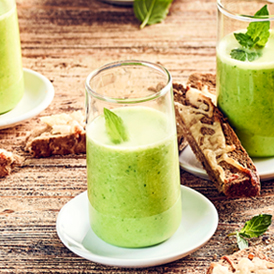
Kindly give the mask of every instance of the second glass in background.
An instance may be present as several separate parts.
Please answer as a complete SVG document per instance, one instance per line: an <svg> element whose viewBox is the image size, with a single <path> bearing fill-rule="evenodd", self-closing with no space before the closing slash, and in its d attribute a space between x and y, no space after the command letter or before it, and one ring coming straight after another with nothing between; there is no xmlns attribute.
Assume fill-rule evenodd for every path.
<svg viewBox="0 0 274 274"><path fill-rule="evenodd" d="M218 33L217 56L217 86L218 106L228 118L230 123L235 130L242 144L251 157L255 157L274 156L274 33L273 29L274 17L274 6L273 2L249 0L243 1L217 0L218 12ZM270 15L258 17L253 15L260 10L259 14L265 14L267 9ZM267 43L265 44L267 32L270 34ZM236 40L235 33L238 38Z"/></svg>
<svg viewBox="0 0 274 274"><path fill-rule="evenodd" d="M13 109L19 102L23 96L24 90L24 84L22 64L21 51L18 22L17 15L16 4L15 0L1 0L0 3L0 114L7 112Z"/></svg>

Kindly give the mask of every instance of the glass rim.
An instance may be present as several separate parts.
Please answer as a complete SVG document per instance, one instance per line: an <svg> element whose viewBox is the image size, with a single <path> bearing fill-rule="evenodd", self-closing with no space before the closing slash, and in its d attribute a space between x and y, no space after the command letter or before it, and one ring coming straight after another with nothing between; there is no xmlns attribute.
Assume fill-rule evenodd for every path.
<svg viewBox="0 0 274 274"><path fill-rule="evenodd" d="M240 14L233 12L229 10L222 5L221 0L217 0L217 7L220 12L230 18L242 21L251 22L259 22L274 21L274 13L273 15L271 14L267 16L263 16L260 18L256 17L256 16ZM270 2L270 3L274 3L274 2Z"/></svg>
<svg viewBox="0 0 274 274"><path fill-rule="evenodd" d="M98 68L92 71L87 77L85 83L85 88L88 94L95 98L105 102L123 104L135 104L153 100L158 98L166 94L170 89L170 85L172 88L172 79L171 75L167 69L161 65L147 61L137 60L123 60L109 63ZM164 87L159 91L158 91L153 94L147 96L134 98L120 98L112 97L100 94L93 90L90 86L90 80L101 72L110 69L118 67L127 66L135 66L133 65L144 66L156 70L162 73L167 76L167 80Z"/></svg>

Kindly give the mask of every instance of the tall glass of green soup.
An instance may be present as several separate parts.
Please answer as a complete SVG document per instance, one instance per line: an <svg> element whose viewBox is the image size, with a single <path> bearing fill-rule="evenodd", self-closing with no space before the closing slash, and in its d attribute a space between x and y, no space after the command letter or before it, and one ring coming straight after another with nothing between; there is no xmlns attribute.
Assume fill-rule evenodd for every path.
<svg viewBox="0 0 274 274"><path fill-rule="evenodd" d="M94 71L86 78L86 110L87 124L86 128L87 144L87 175L90 225L96 235L108 243L118 246L135 248L154 245L165 241L175 233L181 221L181 204L178 153L176 134L176 126L173 103L172 80L170 74L164 67L148 62L131 60L112 63L104 66Z"/></svg>
<svg viewBox="0 0 274 274"><path fill-rule="evenodd" d="M23 96L24 90L24 83L22 66L20 41L16 5L15 0L0 0L0 115L11 110L17 105Z"/></svg>
<svg viewBox="0 0 274 274"><path fill-rule="evenodd" d="M217 100L218 106L227 117L247 152L253 157L259 157L274 156L274 29L274 1L247 0L243 1L221 0L217 0L218 14L218 33L217 56Z"/></svg>

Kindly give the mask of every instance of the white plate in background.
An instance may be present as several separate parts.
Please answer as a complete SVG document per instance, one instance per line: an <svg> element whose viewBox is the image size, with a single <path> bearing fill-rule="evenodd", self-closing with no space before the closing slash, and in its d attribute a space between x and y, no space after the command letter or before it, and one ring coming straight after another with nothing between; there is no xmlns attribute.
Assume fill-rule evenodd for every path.
<svg viewBox="0 0 274 274"><path fill-rule="evenodd" d="M58 236L67 248L76 254L86 259L99 263L113 266L138 268L156 266L174 261L186 256L205 245L215 232L218 224L218 214L216 209L212 203L204 196L198 192L185 186L181 186L182 200L182 220L178 229L172 237L163 243L154 246L143 248L123 248L114 246L107 243L97 237L90 227L89 220L87 191L82 193L71 200L61 209L58 215L56 226Z"/></svg>
<svg viewBox="0 0 274 274"><path fill-rule="evenodd" d="M207 174L206 172L200 163L196 158L189 145L180 153L179 160L181 168L203 179L209 179ZM269 180L274 178L274 157L269 157L267 158L252 158L253 161L258 171L261 181L264 181Z"/></svg>
<svg viewBox="0 0 274 274"><path fill-rule="evenodd" d="M20 123L25 120L33 117L37 115L42 111L48 107L54 97L54 88L51 82L44 76L32 70L24 68L23 70L24 78L24 82L25 88L23 97L14 109L4 114L0 115L0 129L2 129L10 127Z"/></svg>

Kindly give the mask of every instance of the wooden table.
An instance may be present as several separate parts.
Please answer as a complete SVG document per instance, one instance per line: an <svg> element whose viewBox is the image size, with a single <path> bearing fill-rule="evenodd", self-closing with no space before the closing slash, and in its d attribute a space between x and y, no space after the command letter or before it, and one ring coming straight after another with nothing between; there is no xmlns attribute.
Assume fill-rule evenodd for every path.
<svg viewBox="0 0 274 274"><path fill-rule="evenodd" d="M139 29L139 22L135 19L132 7L118 7L94 0L17 0L22 45L23 65L44 75L54 84L56 94L52 103L40 116L83 109L84 103L84 81L90 71L108 62L124 59L141 59L159 63L165 66L171 73L175 82L185 82L192 72L215 72L216 16L216 7L215 0L174 0L167 18L163 23ZM244 222L259 213L274 213L274 180L262 182L262 195L256 198L242 199L228 199L218 194L211 182L201 179L181 170L181 183L202 193L213 202L219 213L219 223L217 231L209 242L193 254L169 264L145 269L125 269L101 265L81 258L69 251L58 238L55 227L58 211L72 198L86 190L86 172L85 155L73 155L43 159L35 159L22 150L26 135L38 124L39 116L28 120L17 126L0 131L0 147L17 153L26 158L25 164L6 178L0 179L0 273L180 273L204 273L210 262L231 251L235 246L235 240L226 237L227 234L243 226ZM274 228L272 224L267 235L268 240L272 240ZM266 244L260 239L260 244Z"/></svg>

